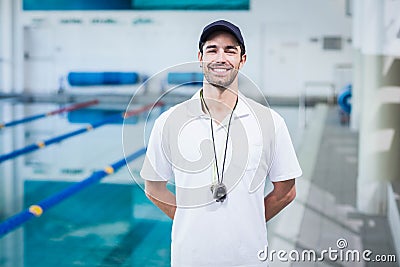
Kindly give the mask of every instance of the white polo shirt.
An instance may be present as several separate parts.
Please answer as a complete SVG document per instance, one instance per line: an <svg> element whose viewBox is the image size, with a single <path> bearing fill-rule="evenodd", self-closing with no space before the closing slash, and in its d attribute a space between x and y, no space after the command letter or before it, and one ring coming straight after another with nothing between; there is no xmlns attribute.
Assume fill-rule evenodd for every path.
<svg viewBox="0 0 400 267"><path fill-rule="evenodd" d="M172 228L171 265L175 267L213 266L218 267L246 266L267 266L267 262L261 262L256 254L267 246L267 231L265 222L264 197L265 180L267 176L273 182L286 180L299 177L302 173L285 123L282 117L271 109L261 105L239 93L238 104L233 114L230 130L223 182L227 188L227 199L223 202L216 202L212 197L211 186L215 177L215 162L211 138L210 117L202 111L198 91L192 98L169 109L156 120L151 133L141 175L143 179L154 181L167 181L175 183L177 206ZM221 174L227 127L229 116L220 124L213 124L217 154L218 171Z"/></svg>

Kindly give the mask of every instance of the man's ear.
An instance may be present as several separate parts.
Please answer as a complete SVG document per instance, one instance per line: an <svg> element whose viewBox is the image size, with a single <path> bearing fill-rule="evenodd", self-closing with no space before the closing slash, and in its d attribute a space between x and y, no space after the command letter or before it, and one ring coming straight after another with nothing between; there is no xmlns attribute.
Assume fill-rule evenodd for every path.
<svg viewBox="0 0 400 267"><path fill-rule="evenodd" d="M199 51L198 54L198 59L201 63L203 55L201 51Z"/></svg>
<svg viewBox="0 0 400 267"><path fill-rule="evenodd" d="M241 60L239 64L239 69L241 69L245 63L247 59L247 55L245 54L241 56Z"/></svg>

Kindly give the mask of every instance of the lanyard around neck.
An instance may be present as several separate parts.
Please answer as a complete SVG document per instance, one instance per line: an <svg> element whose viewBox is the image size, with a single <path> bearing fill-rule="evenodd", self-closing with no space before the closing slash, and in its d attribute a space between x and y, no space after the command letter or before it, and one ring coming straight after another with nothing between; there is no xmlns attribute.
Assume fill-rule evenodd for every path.
<svg viewBox="0 0 400 267"><path fill-rule="evenodd" d="M234 106L230 115L227 130L224 153L222 168L221 177L220 176L218 170L218 165L216 148L215 141L213 126L213 120L211 114L203 96L203 88L200 92L200 94L201 100L210 116L210 124L213 146L215 163L218 181L220 185L223 181L224 176L224 172L226 157L228 143L231 121L233 114L234 111L238 103L238 96L237 98Z"/></svg>

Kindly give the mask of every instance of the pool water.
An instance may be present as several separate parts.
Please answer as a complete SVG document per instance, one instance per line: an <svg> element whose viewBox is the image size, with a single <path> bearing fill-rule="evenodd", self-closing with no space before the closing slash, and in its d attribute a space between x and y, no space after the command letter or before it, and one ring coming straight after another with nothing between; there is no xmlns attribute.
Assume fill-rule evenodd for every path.
<svg viewBox="0 0 400 267"><path fill-rule="evenodd" d="M135 185L107 184L102 183L92 186L50 210L42 217L29 221L24 228L24 266L169 266L170 256L170 243L171 221L148 200L139 186ZM24 201L26 206L61 190L70 184L65 182L26 181ZM145 219L143 210L151 214L150 219Z"/></svg>
<svg viewBox="0 0 400 267"><path fill-rule="evenodd" d="M16 230L0 238L0 267L93 266L170 266L171 220L147 199L142 189L142 181L137 177L143 161L143 156L129 164L131 174L125 166L118 172L105 178L101 183L92 185L45 212L42 216L32 219ZM0 164L0 223L14 214L88 176L94 171L101 169L124 157L122 146L132 152L144 147L144 139L148 134L143 131L145 117L138 116L125 125L124 134L130 137L122 144L121 131L122 125L118 123L111 123L94 130L53 145ZM87 126L89 122L103 118L101 114L90 108L80 114L58 115L6 129L0 130L0 153L4 154L27 145ZM6 121L57 109L59 105L49 104L25 104L0 102L0 121ZM285 118L296 148L301 140L301 132L298 128L298 108L275 108ZM104 114L109 115L117 109L106 111L99 109Z"/></svg>

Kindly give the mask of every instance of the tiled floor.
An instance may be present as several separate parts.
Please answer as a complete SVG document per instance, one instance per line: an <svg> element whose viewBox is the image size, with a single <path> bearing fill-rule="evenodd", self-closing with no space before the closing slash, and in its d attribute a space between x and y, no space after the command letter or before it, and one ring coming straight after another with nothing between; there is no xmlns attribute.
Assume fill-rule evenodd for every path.
<svg viewBox="0 0 400 267"><path fill-rule="evenodd" d="M314 171L310 181L310 186L307 199L304 204L305 210L296 246L299 251L306 249L313 249L319 252L331 248L340 251L337 242L341 242L346 245L343 251L354 250L362 251L368 249L373 253L371 258L379 254L395 254L393 238L400 238L391 236L386 216L369 216L361 214L356 210L356 192L358 135L350 131L348 127L340 125L336 108L329 108L327 115ZM312 263L298 262L291 264L293 266L400 266L395 263L386 263L331 260L327 259L321 262Z"/></svg>

